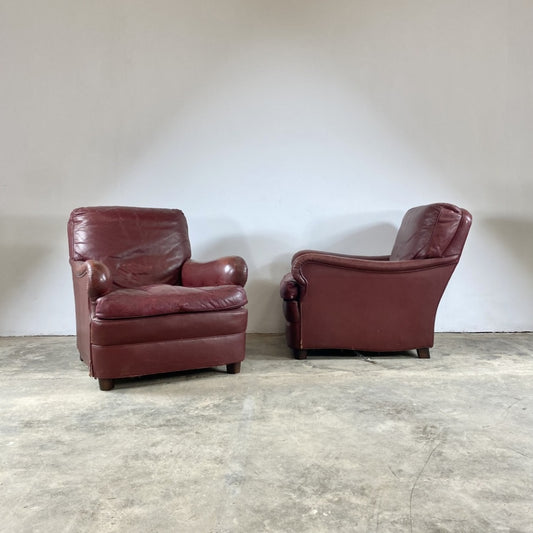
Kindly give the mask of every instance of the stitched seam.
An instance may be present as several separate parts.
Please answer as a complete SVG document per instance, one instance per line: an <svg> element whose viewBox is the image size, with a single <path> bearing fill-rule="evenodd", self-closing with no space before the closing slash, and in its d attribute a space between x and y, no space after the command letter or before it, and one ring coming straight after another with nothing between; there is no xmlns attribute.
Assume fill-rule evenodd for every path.
<svg viewBox="0 0 533 533"><path fill-rule="evenodd" d="M204 336L181 338L149 341L141 342L137 342L113 344L107 344L103 345L97 344L91 344L91 347L94 346L105 348L110 348L118 346L139 345L151 345L160 343L177 342L182 342L193 341L197 340L210 339L223 338L232 336L245 334L245 330L238 332L234 333L211 335L213 336Z"/></svg>
<svg viewBox="0 0 533 533"><path fill-rule="evenodd" d="M328 268L336 268L350 271L367 272L378 274L402 274L412 272L424 271L433 269L438 268L447 267L454 264L454 263L450 258L450 262L442 264L428 266L426 265L422 265L419 267L415 267L399 271L400 270L378 270L359 268L355 268L348 266L346 266L327 264L315 261L310 261L307 263L311 263L324 266ZM401 261L396 262L400 263Z"/></svg>

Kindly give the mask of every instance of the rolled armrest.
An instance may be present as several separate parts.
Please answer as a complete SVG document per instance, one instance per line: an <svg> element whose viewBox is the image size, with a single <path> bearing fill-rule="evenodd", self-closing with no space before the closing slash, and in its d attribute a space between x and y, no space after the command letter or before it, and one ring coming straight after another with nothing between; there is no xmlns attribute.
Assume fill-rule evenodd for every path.
<svg viewBox="0 0 533 533"><path fill-rule="evenodd" d="M102 262L94 260L88 260L86 261L71 261L73 275L77 278L82 278L87 277L87 290L89 298L95 299L108 293L112 290L112 277L109 268Z"/></svg>
<svg viewBox="0 0 533 533"><path fill-rule="evenodd" d="M312 263L327 267L347 269L379 273L403 273L424 270L446 266L454 264L459 260L459 256L451 256L442 258L422 259L399 261L390 261L388 256L367 257L338 254L334 254L318 251L308 250L296 253L293 258L291 272L296 282L304 286L308 284L304 273L305 265Z"/></svg>
<svg viewBox="0 0 533 533"><path fill-rule="evenodd" d="M291 273L287 273L282 279L280 285L280 295L282 299L287 300L298 300L299 296L299 286L293 277Z"/></svg>
<svg viewBox="0 0 533 533"><path fill-rule="evenodd" d="M238 256L229 256L206 262L199 262L188 260L183 264L182 271L182 282L183 286L195 287L225 285L238 285L243 287L246 283L248 275L248 270L247 265L244 259Z"/></svg>

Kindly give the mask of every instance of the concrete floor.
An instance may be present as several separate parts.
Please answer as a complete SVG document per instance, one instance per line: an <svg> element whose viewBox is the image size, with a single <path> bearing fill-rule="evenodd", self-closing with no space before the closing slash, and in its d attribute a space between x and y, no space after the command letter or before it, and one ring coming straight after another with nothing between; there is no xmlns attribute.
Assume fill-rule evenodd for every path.
<svg viewBox="0 0 533 533"><path fill-rule="evenodd" d="M239 375L229 375L219 369L120 381L112 392L101 392L77 356L74 337L0 338L0 532L189 532L200 533L249 532L533 532L533 334L438 334L430 360L418 360L411 353L398 356L318 355L303 361L292 360L281 336L249 335L246 360Z"/></svg>

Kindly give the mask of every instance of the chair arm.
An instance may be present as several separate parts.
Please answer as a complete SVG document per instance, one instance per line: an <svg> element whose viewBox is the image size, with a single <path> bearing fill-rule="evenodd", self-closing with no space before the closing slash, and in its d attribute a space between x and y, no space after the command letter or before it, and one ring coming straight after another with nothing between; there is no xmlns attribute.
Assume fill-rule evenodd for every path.
<svg viewBox="0 0 533 533"><path fill-rule="evenodd" d="M353 259L357 259L377 261L387 261L390 259L390 255L369 256L357 255L352 255L336 253L331 253L323 251L311 250L302 250L295 253L292 258L292 264L297 259L303 256L306 258L313 254L315 255L342 258Z"/></svg>
<svg viewBox="0 0 533 533"><path fill-rule="evenodd" d="M182 267L181 277L183 286L195 287L225 285L238 285L243 287L246 283L248 275L248 268L244 259L238 256L229 256L206 262L198 262L191 260L186 260Z"/></svg>
<svg viewBox="0 0 533 533"><path fill-rule="evenodd" d="M403 273L425 270L456 264L460 256L453 256L441 258L423 259L400 261L390 261L388 256L379 256L371 257L336 254L318 251L307 250L296 253L293 258L291 272L296 282L305 287L308 283L303 270L307 264L316 264L326 267L337 268L368 272L388 274Z"/></svg>
<svg viewBox="0 0 533 533"><path fill-rule="evenodd" d="M96 299L112 291L112 277L109 268L102 262L95 260L88 260L86 261L71 261L72 270L74 278L87 278L87 292L90 299Z"/></svg>
<svg viewBox="0 0 533 533"><path fill-rule="evenodd" d="M282 279L280 283L280 295L282 299L287 300L298 300L299 298L300 289L298 284L293 277L291 273L287 273Z"/></svg>

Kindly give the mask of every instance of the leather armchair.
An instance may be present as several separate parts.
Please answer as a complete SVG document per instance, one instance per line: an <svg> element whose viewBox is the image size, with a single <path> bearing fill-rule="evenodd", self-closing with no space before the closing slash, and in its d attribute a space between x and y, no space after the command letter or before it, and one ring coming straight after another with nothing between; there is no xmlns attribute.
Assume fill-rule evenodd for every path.
<svg viewBox="0 0 533 533"><path fill-rule="evenodd" d="M245 356L245 334L247 322L247 299L244 287L247 280L247 265L241 257L231 256L204 263L192 261L186 218L180 210L130 207L87 207L75 209L71 214L68 223L69 254L73 280L76 315L77 345L81 359L89 366L89 374L98 379L101 391L113 389L115 379L226 365L228 373L238 373Z"/></svg>
<svg viewBox="0 0 533 533"><path fill-rule="evenodd" d="M375 352L394 352L416 349L419 357L430 358L429 348L433 347L435 317L440 300L459 259L473 219L469 212L451 204L439 203L412 208L405 214L390 255L376 257L347 255L308 250L297 252L292 259L291 272L282 279L280 289L286 323L286 339L296 358L305 359L309 349L342 349Z"/></svg>

